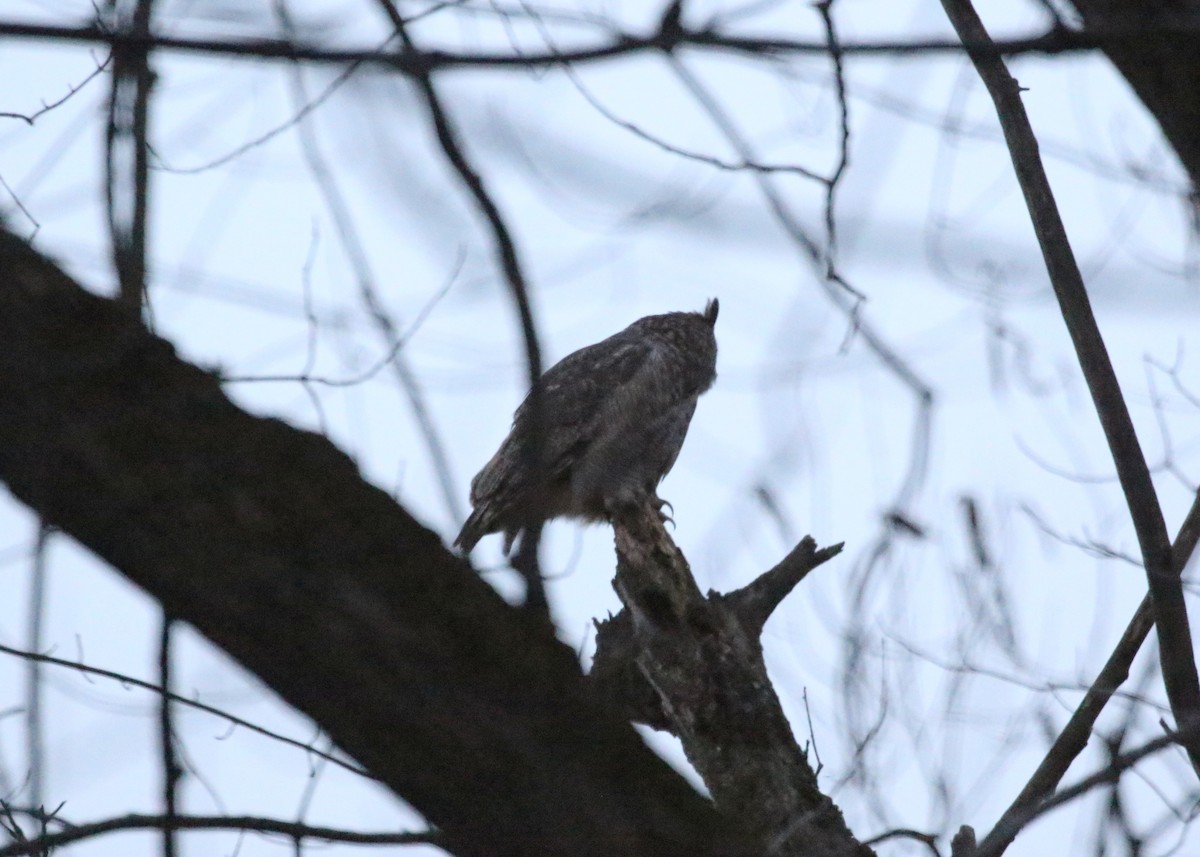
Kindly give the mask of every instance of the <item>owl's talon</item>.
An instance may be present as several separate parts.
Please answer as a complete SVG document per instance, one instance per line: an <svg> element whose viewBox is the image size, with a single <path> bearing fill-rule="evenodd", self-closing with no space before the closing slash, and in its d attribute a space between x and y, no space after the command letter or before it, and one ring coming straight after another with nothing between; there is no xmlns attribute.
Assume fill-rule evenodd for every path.
<svg viewBox="0 0 1200 857"><path fill-rule="evenodd" d="M674 510L672 505L668 500L656 497L651 501L656 508L659 519L664 524L669 522L674 529L675 523L673 517ZM670 509L670 514L663 511L664 505Z"/></svg>

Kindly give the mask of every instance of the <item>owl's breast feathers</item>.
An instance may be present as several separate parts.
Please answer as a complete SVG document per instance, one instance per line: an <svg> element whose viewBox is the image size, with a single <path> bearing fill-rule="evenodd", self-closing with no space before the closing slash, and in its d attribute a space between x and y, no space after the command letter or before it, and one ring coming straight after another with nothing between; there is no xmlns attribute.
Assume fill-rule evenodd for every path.
<svg viewBox="0 0 1200 857"><path fill-rule="evenodd" d="M471 500L474 510L455 542L466 552L487 532L506 531L506 550L519 531L529 523L564 516L595 520L606 520L611 503L635 503L655 499L654 490L676 460L698 398L715 380L716 343L713 330L716 314L715 301L702 313L673 313L643 318L603 341L575 351L549 369L515 413L513 427L498 451L471 482Z"/></svg>

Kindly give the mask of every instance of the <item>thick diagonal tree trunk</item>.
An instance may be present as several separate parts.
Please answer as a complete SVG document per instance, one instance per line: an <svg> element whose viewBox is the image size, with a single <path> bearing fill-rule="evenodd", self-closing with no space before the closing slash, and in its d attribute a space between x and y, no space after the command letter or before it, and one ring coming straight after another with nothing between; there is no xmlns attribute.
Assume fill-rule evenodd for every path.
<svg viewBox="0 0 1200 857"><path fill-rule="evenodd" d="M0 230L0 477L16 497L113 565L180 619L187 621L317 723L344 749L444 831L449 849L461 855L692 856L747 853L740 841L706 801L646 748L629 725L594 703L572 654L541 621L511 607L385 493L364 482L354 464L324 438L242 412L226 398L216 377L184 361L120 305L88 293L22 241Z"/></svg>

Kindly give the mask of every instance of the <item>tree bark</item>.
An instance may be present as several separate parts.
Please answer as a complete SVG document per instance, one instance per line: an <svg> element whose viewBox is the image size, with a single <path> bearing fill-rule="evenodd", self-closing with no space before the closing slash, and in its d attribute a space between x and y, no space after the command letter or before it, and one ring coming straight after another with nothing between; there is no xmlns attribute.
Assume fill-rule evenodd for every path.
<svg viewBox="0 0 1200 857"><path fill-rule="evenodd" d="M216 376L183 361L125 308L88 293L24 242L0 229L0 477L17 498L82 543L252 671L289 703L315 720L341 747L444 831L447 849L462 855L655 855L749 854L743 841L706 801L646 748L629 724L595 704L572 653L542 620L511 607L384 492L364 482L353 462L323 437L238 410L224 394Z"/></svg>
<svg viewBox="0 0 1200 857"><path fill-rule="evenodd" d="M821 792L805 751L799 747L768 676L759 638L768 616L808 571L840 552L841 545L819 550L808 536L780 564L743 589L727 594L700 594L685 558L670 538L653 508L619 513L614 522L618 568L614 584L625 608L598 626L593 678L611 699L621 702L628 717L676 734L723 815L735 820L762 843L763 853L785 857L870 857L874 852L854 838L837 806Z"/></svg>
<svg viewBox="0 0 1200 857"><path fill-rule="evenodd" d="M1103 50L1159 124L1165 137L1176 153L1190 178L1194 200L1200 191L1200 73L1200 53L1196 24L1200 19L1200 0L1189 0L1168 4L1158 0L1070 0L1082 19L1085 30L1102 34L1141 29L1157 25L1179 27L1176 33L1159 33L1143 38L1105 40Z"/></svg>

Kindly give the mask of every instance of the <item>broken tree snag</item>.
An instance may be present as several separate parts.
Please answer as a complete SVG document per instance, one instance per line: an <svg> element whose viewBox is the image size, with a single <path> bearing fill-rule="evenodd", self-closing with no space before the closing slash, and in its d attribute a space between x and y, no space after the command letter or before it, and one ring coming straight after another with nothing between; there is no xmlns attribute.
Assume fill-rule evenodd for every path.
<svg viewBox="0 0 1200 857"><path fill-rule="evenodd" d="M685 559L652 509L621 510L613 518L618 566L614 586L625 607L617 615L597 624L597 648L592 674L595 689L628 716L678 736L688 758L706 784L719 811L756 838L769 853L783 855L868 855L874 852L854 839L836 805L819 791L815 775L793 734L769 679L758 637L766 618L793 586L812 568L840 552L840 545L820 550L808 538L786 559L749 586L727 596L700 593Z"/></svg>
<svg viewBox="0 0 1200 857"><path fill-rule="evenodd" d="M629 610L623 608L618 614L595 622L597 649L588 678L596 696L617 715L660 731L672 731L671 721L663 707L663 700L655 688L651 686L637 664L638 640L634 633L633 620Z"/></svg>

